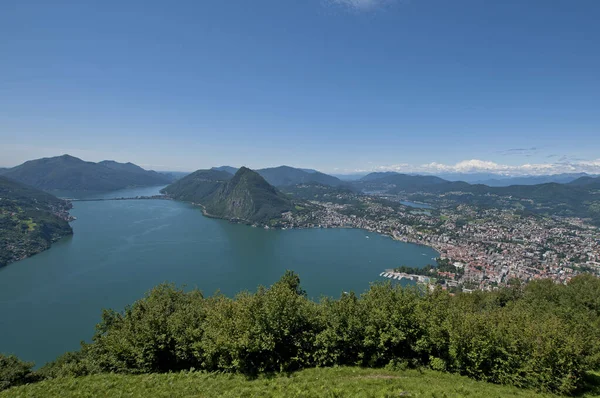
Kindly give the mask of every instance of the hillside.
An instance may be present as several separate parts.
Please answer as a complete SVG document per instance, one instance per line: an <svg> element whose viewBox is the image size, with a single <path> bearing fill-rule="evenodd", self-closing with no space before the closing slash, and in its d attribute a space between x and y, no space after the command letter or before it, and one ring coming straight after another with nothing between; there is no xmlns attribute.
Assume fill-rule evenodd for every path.
<svg viewBox="0 0 600 398"><path fill-rule="evenodd" d="M280 166L276 167L260 169L254 170L260 175L270 184L276 187L288 187L299 184L314 183L325 185L334 186L344 185L345 183L336 177L322 173L312 169L303 169L286 166ZM233 175L240 169L229 166L221 166L219 167L214 167L210 170L223 171Z"/></svg>
<svg viewBox="0 0 600 398"><path fill-rule="evenodd" d="M52 243L65 236L72 234L72 230L68 223L70 204L42 191L24 185L4 177L0 177L0 267L48 249Z"/></svg>
<svg viewBox="0 0 600 398"><path fill-rule="evenodd" d="M238 168L233 167L229 166L220 166L218 167L212 167L211 170L223 171L233 175L238 171Z"/></svg>
<svg viewBox="0 0 600 398"><path fill-rule="evenodd" d="M356 192L343 186L338 186L336 187L324 184L313 182L282 187L281 191L297 199L305 200L309 201L312 200L324 202L345 203L348 195L355 195Z"/></svg>
<svg viewBox="0 0 600 398"><path fill-rule="evenodd" d="M353 181L352 185L358 189L365 191L385 191L390 193L405 192L411 192L432 187L441 186L451 184L450 182L435 176L413 175L402 174L391 172L383 173L372 173L364 177L357 181Z"/></svg>
<svg viewBox="0 0 600 398"><path fill-rule="evenodd" d="M261 169L256 171L269 183L274 186L279 187L308 183L310 182L333 186L339 186L345 184L337 178L314 170L300 169L287 166L280 166L278 167Z"/></svg>
<svg viewBox="0 0 600 398"><path fill-rule="evenodd" d="M549 183L555 183L566 184L576 180L582 177L586 177L586 173L564 173L562 174L535 176L514 177L500 178L496 178L480 180L475 182L477 184L481 184L494 187L504 187L514 185L535 185Z"/></svg>
<svg viewBox="0 0 600 398"><path fill-rule="evenodd" d="M128 173L135 174L139 180L140 183L144 183L147 181L150 185L154 185L157 181L161 184L165 184L169 183L174 180L168 175L151 170L146 170L141 167L130 162L124 163L120 163L115 161L109 160L98 162L98 164L109 168L118 171Z"/></svg>
<svg viewBox="0 0 600 398"><path fill-rule="evenodd" d="M224 183L204 200L203 204L207 213L213 216L222 218L243 220L252 223L267 223L271 220L281 218L281 214L291 210L293 206L290 200L271 185L257 173L242 166L231 179Z"/></svg>
<svg viewBox="0 0 600 398"><path fill-rule="evenodd" d="M199 170L164 188L162 192L177 200L186 201L201 204L208 215L220 218L240 220L244 222L266 224L272 220L280 218L283 212L292 211L292 202L256 172L242 166L233 176L228 172L215 169L205 170Z"/></svg>
<svg viewBox="0 0 600 398"><path fill-rule="evenodd" d="M449 398L470 397L502 398L506 397L525 398L558 397L551 394L543 394L532 391L474 381L465 377L432 371L422 371L410 370L400 371L380 370L348 367L309 369L287 375L252 379L239 375L217 374L194 372L142 375L129 375L107 374L76 378L70 377L50 380L14 388L0 393L0 398L17 397L47 397L51 398L128 396L129 397L167 397L181 396L194 397L311 397L445 397ZM598 397L593 391L580 397Z"/></svg>
<svg viewBox="0 0 600 398"><path fill-rule="evenodd" d="M214 169L208 170L199 170L180 179L163 189L162 192L167 194L175 199L185 201L197 203L202 203L207 197L213 193L227 181L234 176L225 171L221 171Z"/></svg>
<svg viewBox="0 0 600 398"><path fill-rule="evenodd" d="M138 186L166 185L170 182L168 177L152 171L147 171L131 163L123 164L111 161L106 161L98 163L88 162L69 155L32 160L8 170L4 175L15 180L42 190L87 191L108 191Z"/></svg>
<svg viewBox="0 0 600 398"><path fill-rule="evenodd" d="M400 173L394 172L388 171L390 172L373 172L359 178L356 179L362 181L364 181L363 182L376 180L389 177L400 175Z"/></svg>
<svg viewBox="0 0 600 398"><path fill-rule="evenodd" d="M586 176L579 178L569 183L569 185L573 186L577 186L594 189L600 189L600 177L597 177Z"/></svg>
<svg viewBox="0 0 600 398"><path fill-rule="evenodd" d="M443 205L469 204L483 206L503 208L512 207L541 214L582 217L591 219L595 223L600 223L600 198L596 193L600 188L600 178L582 177L567 184L549 183L530 185L516 185L492 187L481 184L471 184L460 181L447 181L438 177L418 175L414 176L395 173L373 173L360 180L352 182L353 187L364 192L376 191L388 194L399 194L414 200Z"/></svg>

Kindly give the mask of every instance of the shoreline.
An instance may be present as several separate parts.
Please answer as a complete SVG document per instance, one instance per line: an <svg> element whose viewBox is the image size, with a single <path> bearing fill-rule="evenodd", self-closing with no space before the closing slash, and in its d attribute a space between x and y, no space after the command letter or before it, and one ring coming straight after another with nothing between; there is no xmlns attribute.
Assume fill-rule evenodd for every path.
<svg viewBox="0 0 600 398"><path fill-rule="evenodd" d="M431 245L420 242L407 239L403 239L393 233L379 232L363 228L351 226L328 226L324 227L320 226L304 227L306 226L282 227L276 227L260 224L256 224L257 227L261 227L266 229L287 230L316 229L355 229L372 233L375 233L382 236L391 238L393 240L399 242L412 244L429 248L433 250L437 253L437 257L441 257L441 249ZM170 198L173 200L179 202L191 204L193 206L200 207L203 215L209 218L218 219L236 224L241 224L249 226L254 226L256 225L246 220L234 219L230 219L217 216L208 213L202 204L185 201L180 201Z"/></svg>

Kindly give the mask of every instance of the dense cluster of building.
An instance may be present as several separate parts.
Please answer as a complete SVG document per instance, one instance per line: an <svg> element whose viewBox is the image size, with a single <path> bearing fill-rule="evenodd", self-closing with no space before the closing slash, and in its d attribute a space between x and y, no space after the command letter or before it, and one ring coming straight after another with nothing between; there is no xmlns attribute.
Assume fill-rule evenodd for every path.
<svg viewBox="0 0 600 398"><path fill-rule="evenodd" d="M376 196L357 196L345 203L322 202L312 201L312 211L297 214L289 213L284 216L286 227L359 228L391 236L397 240L430 246L439 252L441 258L451 262L461 272L437 272L432 279L446 286L465 290L476 289L487 290L507 285L513 277L526 282L534 279L549 278L559 283L564 283L577 274L583 272L600 273L600 230L576 218L547 217L536 215L523 215L512 209L483 209L467 205L462 205L433 210L416 209L388 201Z"/></svg>

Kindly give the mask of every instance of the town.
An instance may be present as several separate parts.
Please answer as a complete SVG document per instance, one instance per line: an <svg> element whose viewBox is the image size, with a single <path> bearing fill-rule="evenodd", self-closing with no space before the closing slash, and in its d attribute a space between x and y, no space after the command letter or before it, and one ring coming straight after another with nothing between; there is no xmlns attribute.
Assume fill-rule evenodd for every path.
<svg viewBox="0 0 600 398"><path fill-rule="evenodd" d="M442 261L453 266L442 270L438 267L432 267L429 278L417 278L413 274L411 279L437 283L452 291L490 290L510 284L515 279L526 282L536 279L548 278L558 283L565 283L581 272L600 273L600 231L580 218L552 217L530 214L523 214L512 208L484 208L463 204L433 209L414 208L380 195L347 195L334 196L321 201L309 201L312 207L302 212L284 214L283 228L358 228L389 236L396 240L430 246L439 253L438 264ZM385 270L388 274L394 270Z"/></svg>

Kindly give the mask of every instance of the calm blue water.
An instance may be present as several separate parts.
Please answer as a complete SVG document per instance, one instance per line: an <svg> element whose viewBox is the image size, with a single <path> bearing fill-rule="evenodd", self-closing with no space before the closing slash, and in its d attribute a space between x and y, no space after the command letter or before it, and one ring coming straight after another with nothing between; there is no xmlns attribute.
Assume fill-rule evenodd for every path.
<svg viewBox="0 0 600 398"><path fill-rule="evenodd" d="M100 199L121 198L125 198L143 196L152 196L160 194L160 190L166 186L155 186L153 187L146 187L132 188L106 192L94 192L60 191L62 190L51 191L51 193L60 198L73 199Z"/></svg>
<svg viewBox="0 0 600 398"><path fill-rule="evenodd" d="M364 291L372 280L385 280L378 275L385 269L401 265L425 266L438 254L433 249L394 241L389 238L353 229L266 230L204 217L199 209L184 203L162 200L133 200L126 201L75 202L72 214L78 218L73 224L74 236L56 243L50 250L0 269L0 352L16 354L26 360L32 360L40 365L69 350L78 349L80 340L89 340L103 308L114 308L120 310L140 297L156 284L167 281L199 288L208 295L220 290L229 296L243 290L255 290L258 285L271 285L288 269L298 272L303 286L313 298L323 295L338 296L344 291ZM152 195L159 189L155 188L144 193L127 192L113 193L113 197Z"/></svg>
<svg viewBox="0 0 600 398"><path fill-rule="evenodd" d="M430 205L425 203L419 203L407 201L400 201L400 203L406 206L412 207L415 208L430 209L434 208Z"/></svg>

